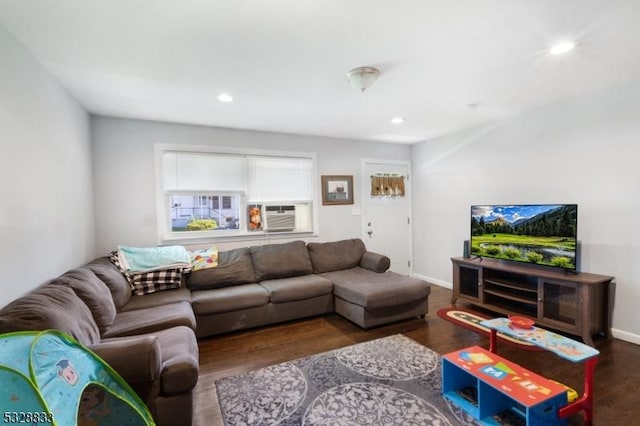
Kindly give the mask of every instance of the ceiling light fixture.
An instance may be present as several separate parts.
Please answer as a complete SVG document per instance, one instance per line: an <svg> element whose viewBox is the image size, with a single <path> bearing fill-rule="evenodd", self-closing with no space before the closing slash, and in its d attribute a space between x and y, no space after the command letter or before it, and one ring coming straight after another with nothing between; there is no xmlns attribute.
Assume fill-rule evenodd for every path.
<svg viewBox="0 0 640 426"><path fill-rule="evenodd" d="M224 93L222 94L220 94L217 99L221 102L225 103L229 103L233 101L233 97L231 95Z"/></svg>
<svg viewBox="0 0 640 426"><path fill-rule="evenodd" d="M404 118L399 116L398 116L391 118L391 123L396 124L402 124L404 122Z"/></svg>
<svg viewBox="0 0 640 426"><path fill-rule="evenodd" d="M575 48L575 43L571 41L564 41L555 44L550 48L549 53L553 55L558 55L566 53Z"/></svg>
<svg viewBox="0 0 640 426"><path fill-rule="evenodd" d="M360 90L363 92L374 84L380 74L380 72L377 68L365 66L361 67L355 68L347 72L347 78L352 86Z"/></svg>

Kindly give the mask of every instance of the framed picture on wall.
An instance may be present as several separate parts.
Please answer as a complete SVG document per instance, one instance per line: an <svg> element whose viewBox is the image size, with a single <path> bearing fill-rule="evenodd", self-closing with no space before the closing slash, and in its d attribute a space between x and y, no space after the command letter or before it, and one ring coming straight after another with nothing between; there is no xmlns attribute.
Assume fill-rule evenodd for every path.
<svg viewBox="0 0 640 426"><path fill-rule="evenodd" d="M323 205L337 205L354 204L353 185L353 175L321 175L322 191L322 201Z"/></svg>

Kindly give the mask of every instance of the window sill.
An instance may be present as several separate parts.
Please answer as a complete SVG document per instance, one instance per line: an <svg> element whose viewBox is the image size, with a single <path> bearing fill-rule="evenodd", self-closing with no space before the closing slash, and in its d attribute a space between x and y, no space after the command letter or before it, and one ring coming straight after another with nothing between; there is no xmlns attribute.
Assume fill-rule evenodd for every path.
<svg viewBox="0 0 640 426"><path fill-rule="evenodd" d="M318 237L318 233L313 231L276 231L270 232L264 231L252 232L253 233L213 236L209 235L205 236L201 235L187 236L175 236L159 238L158 245L191 245L211 243L226 243L241 242L262 241L283 240L288 239L303 238Z"/></svg>

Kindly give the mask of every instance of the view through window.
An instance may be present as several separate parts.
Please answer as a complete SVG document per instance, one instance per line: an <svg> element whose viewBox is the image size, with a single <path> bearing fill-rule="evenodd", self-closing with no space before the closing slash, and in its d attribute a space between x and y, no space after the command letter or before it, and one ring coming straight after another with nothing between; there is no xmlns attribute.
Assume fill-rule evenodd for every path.
<svg viewBox="0 0 640 426"><path fill-rule="evenodd" d="M164 201L159 212L162 223L161 239L249 235L258 232L314 232L313 215L315 201L314 181L315 171L315 158L313 154L295 156L234 153L219 153L170 150L162 150L161 155L162 191L160 195Z"/></svg>

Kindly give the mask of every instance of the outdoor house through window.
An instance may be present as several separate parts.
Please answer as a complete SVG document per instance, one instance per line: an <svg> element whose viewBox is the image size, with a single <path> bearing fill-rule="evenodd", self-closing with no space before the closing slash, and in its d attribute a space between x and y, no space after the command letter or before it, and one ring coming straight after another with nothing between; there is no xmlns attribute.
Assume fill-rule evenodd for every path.
<svg viewBox="0 0 640 426"><path fill-rule="evenodd" d="M158 213L160 225L159 230L161 240L253 235L270 232L314 232L313 216L315 195L315 155L310 153L293 155L241 153L183 151L176 149L159 149L160 171Z"/></svg>

